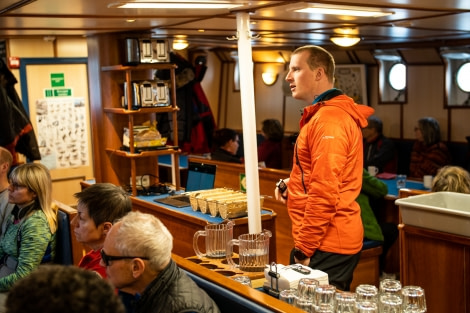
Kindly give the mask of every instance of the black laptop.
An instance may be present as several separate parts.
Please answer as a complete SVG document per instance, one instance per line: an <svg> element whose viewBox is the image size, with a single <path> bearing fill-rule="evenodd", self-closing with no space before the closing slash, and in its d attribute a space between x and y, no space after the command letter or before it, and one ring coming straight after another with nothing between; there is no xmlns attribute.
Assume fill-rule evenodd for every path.
<svg viewBox="0 0 470 313"><path fill-rule="evenodd" d="M188 167L188 172L185 192L201 190L205 190L214 188L215 177L216 169L216 165L202 163L196 162L189 162ZM175 195L164 198L155 198L154 201L160 203L176 207L185 207L190 205L189 195L185 194L178 194L180 195Z"/></svg>

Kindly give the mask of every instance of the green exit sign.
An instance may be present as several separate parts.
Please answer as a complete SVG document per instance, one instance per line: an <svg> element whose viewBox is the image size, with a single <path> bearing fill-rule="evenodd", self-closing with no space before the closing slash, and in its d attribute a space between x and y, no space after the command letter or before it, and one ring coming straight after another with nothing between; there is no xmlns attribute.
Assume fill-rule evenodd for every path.
<svg viewBox="0 0 470 313"><path fill-rule="evenodd" d="M51 87L64 87L65 85L65 80L64 73L52 73L50 74L51 82Z"/></svg>

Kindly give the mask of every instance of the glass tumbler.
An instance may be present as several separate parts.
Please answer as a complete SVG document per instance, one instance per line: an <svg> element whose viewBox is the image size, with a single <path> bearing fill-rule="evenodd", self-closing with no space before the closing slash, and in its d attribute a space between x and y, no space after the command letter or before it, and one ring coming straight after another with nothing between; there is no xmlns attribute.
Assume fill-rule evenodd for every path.
<svg viewBox="0 0 470 313"><path fill-rule="evenodd" d="M232 278L233 280L238 282L242 284L247 286L252 287L251 278L245 275L240 275L242 276L236 276Z"/></svg>
<svg viewBox="0 0 470 313"><path fill-rule="evenodd" d="M307 299L313 302L314 300L316 287L319 285L319 281L315 279L311 278L301 278L299 281L297 291L297 295L298 297L303 299Z"/></svg>
<svg viewBox="0 0 470 313"><path fill-rule="evenodd" d="M403 174L400 174L396 176L396 185L397 189L405 188L406 186L406 182L407 176Z"/></svg>
<svg viewBox="0 0 470 313"><path fill-rule="evenodd" d="M402 286L400 281L393 279L383 279L380 283L379 289L379 293L382 294L392 294L397 295L401 297L401 292Z"/></svg>
<svg viewBox="0 0 470 313"><path fill-rule="evenodd" d="M377 303L368 301L364 301L360 302L356 302L356 313L379 313Z"/></svg>
<svg viewBox="0 0 470 313"><path fill-rule="evenodd" d="M355 311L356 298L356 294L351 292L339 292L335 294L335 307L336 313L354 313Z"/></svg>
<svg viewBox="0 0 470 313"><path fill-rule="evenodd" d="M311 278L301 278L298 283L297 296L294 300L294 306L308 312L314 312L314 311L315 289L319 284L318 280Z"/></svg>
<svg viewBox="0 0 470 313"><path fill-rule="evenodd" d="M314 305L315 309L319 310L321 308L325 309L329 307L332 311L334 309L335 299L336 287L332 285L328 285L324 284L325 285L318 285L315 289L315 296Z"/></svg>
<svg viewBox="0 0 470 313"><path fill-rule="evenodd" d="M426 304L424 289L418 286L406 286L402 288L402 313L423 313L427 311Z"/></svg>
<svg viewBox="0 0 470 313"><path fill-rule="evenodd" d="M384 293L379 296L379 305L378 303L379 312L384 313L401 313L402 301L401 297L399 295L395 294Z"/></svg>
<svg viewBox="0 0 470 313"><path fill-rule="evenodd" d="M373 285L365 284L361 284L356 287L356 293L357 299L356 297L356 302L366 302L364 301L377 303L378 299L378 288Z"/></svg>
<svg viewBox="0 0 470 313"><path fill-rule="evenodd" d="M279 297L280 300L289 304L294 305L294 302L297 297L297 290L295 289L285 289L280 292Z"/></svg>

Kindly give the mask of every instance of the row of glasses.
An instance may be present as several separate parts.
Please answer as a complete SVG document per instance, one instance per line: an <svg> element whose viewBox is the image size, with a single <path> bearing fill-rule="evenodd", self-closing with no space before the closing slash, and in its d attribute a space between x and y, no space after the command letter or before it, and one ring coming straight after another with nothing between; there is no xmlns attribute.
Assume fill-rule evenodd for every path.
<svg viewBox="0 0 470 313"><path fill-rule="evenodd" d="M283 301L288 303L307 312L314 313L412 313L422 313L426 312L426 305L424 291L421 287L415 286L406 286L402 288L401 284L398 280L388 279L382 280L378 289L374 285L363 284L358 286L355 292L336 292L335 286L329 285L320 285L317 280L310 278L301 278L297 289L288 289L281 291L279 298Z"/></svg>

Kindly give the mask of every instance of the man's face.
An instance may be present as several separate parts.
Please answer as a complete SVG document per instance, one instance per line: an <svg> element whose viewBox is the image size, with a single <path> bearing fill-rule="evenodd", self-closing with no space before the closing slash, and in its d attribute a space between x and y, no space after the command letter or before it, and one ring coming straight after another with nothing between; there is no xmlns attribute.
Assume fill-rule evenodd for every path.
<svg viewBox="0 0 470 313"><path fill-rule="evenodd" d="M94 221L89 215L89 211L87 206L81 203L79 203L77 207L78 214L75 216L71 222L72 227L77 240L81 243L87 245L91 247L95 250L101 249L104 240L106 235L104 231L104 225L102 224L96 226Z"/></svg>
<svg viewBox="0 0 470 313"><path fill-rule="evenodd" d="M132 270L132 264L131 260L127 259L122 259L118 260L114 260L110 261L107 267L101 259L100 264L106 268L107 279L112 283L115 287L124 291L132 289L133 284L135 281ZM120 226L120 222L119 222L112 226L105 239L103 247L103 251L110 256L123 256L115 247L116 242L115 239L115 234L117 230Z"/></svg>
<svg viewBox="0 0 470 313"><path fill-rule="evenodd" d="M292 55L289 67L289 71L286 77L286 81L289 83L292 95L295 99L303 100L310 103L314 102L315 96L319 95L323 91L317 91L318 82L316 78L318 74L319 69L311 70L307 62L309 55L309 51L302 51L302 52Z"/></svg>

